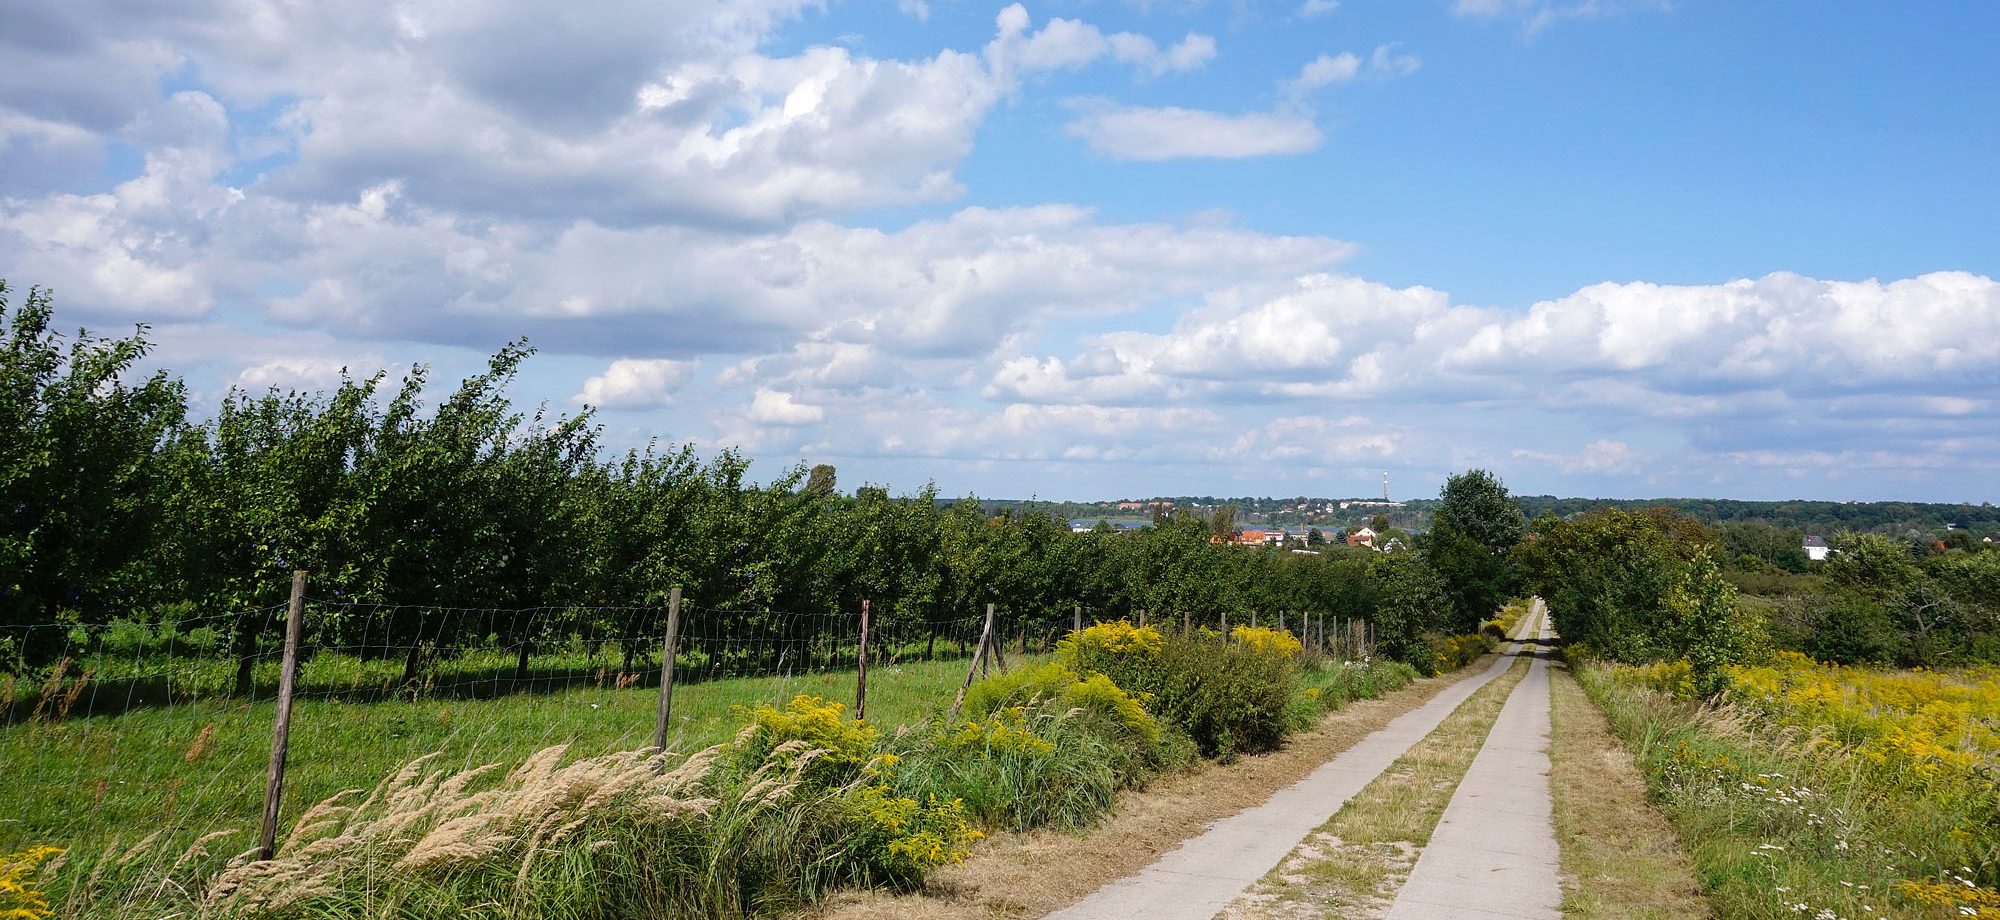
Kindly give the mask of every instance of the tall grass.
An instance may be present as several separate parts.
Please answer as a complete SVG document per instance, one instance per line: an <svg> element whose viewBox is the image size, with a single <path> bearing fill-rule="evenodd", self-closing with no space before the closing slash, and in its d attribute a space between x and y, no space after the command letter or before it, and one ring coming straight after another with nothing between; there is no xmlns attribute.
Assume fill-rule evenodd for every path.
<svg viewBox="0 0 2000 920"><path fill-rule="evenodd" d="M1651 793L1686 842L1711 901L1724 917L2000 917L2000 898L1993 895L1999 860L2000 803L1991 791L1973 795L1962 789L1935 795L1906 775L1886 772L1836 739L1830 729L1803 728L1730 706L1705 706L1650 687L1644 671L1601 664L1580 664L1574 673L1646 773Z"/></svg>
<svg viewBox="0 0 2000 920"><path fill-rule="evenodd" d="M213 832L225 832L204 846L231 854L251 846L260 812L274 705L206 700L170 707L0 727L0 853L46 844L70 848L70 863L53 883L59 892L92 872L106 850L124 851L157 831L156 847L178 854ZM408 700L364 704L304 699L295 706L284 810L286 825L314 804L347 788L368 788L416 758L431 755L434 767L466 770L488 763L516 763L540 749L564 743L572 756L591 757L650 745L658 691L608 685L555 694L513 696L492 700ZM728 740L743 726L734 710L811 694L835 699L852 698L854 674L836 673L714 681L677 688L669 750L692 751ZM870 668L870 720L884 726L923 725L950 703L966 662L937 661Z"/></svg>
<svg viewBox="0 0 2000 920"><path fill-rule="evenodd" d="M941 718L964 663L911 664L871 670L870 721L902 727L885 733L824 699L849 693L851 675L708 682L677 693L672 749L693 755L632 751L649 739L654 692L607 688L491 701L305 702L297 714L288 825L276 859L256 862L247 854L260 786L269 707L211 702L0 730L4 785L36 792L16 798L4 834L71 845L75 856L53 882L62 916L120 919L162 916L205 918L489 917L493 918L734 917L795 911L844 886L913 886L931 867L960 858L981 830L1085 826L1111 811L1117 795L1197 756L1182 712L1276 719L1276 735L1311 725L1328 709L1401 686L1415 675L1405 664L1330 662L1273 641L1223 643L1218 635L1199 640L1230 663L1264 655L1263 668L1205 669L1162 686L1183 696L1175 709L1127 692L1102 673L1029 660L1012 672L976 683L962 721ZM115 792L103 779L117 776L132 784ZM125 754L100 763L93 751Z"/></svg>

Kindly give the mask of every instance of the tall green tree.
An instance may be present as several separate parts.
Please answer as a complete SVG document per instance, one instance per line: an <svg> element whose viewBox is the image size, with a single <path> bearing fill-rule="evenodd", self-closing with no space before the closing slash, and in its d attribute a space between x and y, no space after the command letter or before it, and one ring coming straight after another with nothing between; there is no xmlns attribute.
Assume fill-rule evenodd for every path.
<svg viewBox="0 0 2000 920"><path fill-rule="evenodd" d="M1519 574L1510 553L1525 535L1525 517L1501 480L1489 471L1475 469L1449 477L1442 490L1431 530L1422 547L1427 561L1445 582L1451 610L1448 626L1454 632L1471 632L1518 590Z"/></svg>
<svg viewBox="0 0 2000 920"><path fill-rule="evenodd" d="M0 624L43 623L65 616L89 621L158 600L155 548L166 469L153 462L158 451L183 428L185 413L184 385L162 371L132 379L136 366L149 350L144 325L128 338L99 338L82 331L67 341L52 328L53 300L49 291L33 287L18 308L9 310L9 288L0 280Z"/></svg>
<svg viewBox="0 0 2000 920"><path fill-rule="evenodd" d="M1424 637L1443 627L1449 602L1444 581L1418 554L1383 553L1373 559L1368 571L1368 589L1372 599L1372 618L1376 628L1376 645L1385 656L1412 664L1425 674L1433 673L1436 664Z"/></svg>

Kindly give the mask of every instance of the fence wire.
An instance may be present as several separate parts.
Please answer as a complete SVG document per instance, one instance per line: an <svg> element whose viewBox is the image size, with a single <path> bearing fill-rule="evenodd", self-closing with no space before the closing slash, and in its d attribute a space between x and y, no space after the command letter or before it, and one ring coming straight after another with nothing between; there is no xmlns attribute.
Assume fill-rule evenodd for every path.
<svg viewBox="0 0 2000 920"><path fill-rule="evenodd" d="M162 621L0 626L0 802L0 853L44 843L115 848L157 830L170 844L226 828L245 846L254 840L283 661L286 605L187 614ZM666 605L556 606L511 609L384 604L308 595L303 602L284 816L345 789L366 788L411 760L439 751L453 767L512 761L550 744L570 744L576 753L645 747L653 740L669 610ZM741 706L781 705L796 692L853 702L861 611L790 611L687 603L680 606L669 746L679 751L727 739L741 722ZM978 646L985 615L924 616L878 604L871 618L868 641L870 719L889 725L936 716L948 706ZM1053 647L1073 626L1073 614L1017 619L1000 612L993 640L1014 668ZM1310 646L1358 648L1360 623L1304 617L1286 625ZM1081 622L1136 618L1136 613L1084 610ZM1183 616L1151 617L1160 628L1180 629Z"/></svg>

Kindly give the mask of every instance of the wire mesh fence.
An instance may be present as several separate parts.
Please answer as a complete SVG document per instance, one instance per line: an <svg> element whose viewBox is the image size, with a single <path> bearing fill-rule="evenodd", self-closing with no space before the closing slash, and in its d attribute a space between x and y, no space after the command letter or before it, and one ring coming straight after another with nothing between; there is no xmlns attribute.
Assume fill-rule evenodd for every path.
<svg viewBox="0 0 2000 920"><path fill-rule="evenodd" d="M664 743L677 751L727 740L740 724L742 707L780 704L800 693L853 703L862 635L860 612L795 611L685 604L677 612L670 724L659 717L664 651L672 611L665 605L501 609L368 603L306 594L302 600L289 732L289 762L279 810L288 817L344 789L365 789L419 756L462 767L515 760L549 745L566 744L578 755ZM285 656L285 604L92 626L56 624L0 627L0 803L0 851L38 843L115 848L156 832L172 842L230 829L249 847L259 832ZM980 647L985 613L940 617L877 607L867 634L869 721L891 727L938 717L950 705ZM1068 616L1013 619L1000 610L983 668L1019 667L1051 649L1073 627L1104 619L1140 619L1166 629L1221 627L1178 615L1078 610ZM1298 614L1284 626L1311 646L1355 658L1367 639L1362 622Z"/></svg>

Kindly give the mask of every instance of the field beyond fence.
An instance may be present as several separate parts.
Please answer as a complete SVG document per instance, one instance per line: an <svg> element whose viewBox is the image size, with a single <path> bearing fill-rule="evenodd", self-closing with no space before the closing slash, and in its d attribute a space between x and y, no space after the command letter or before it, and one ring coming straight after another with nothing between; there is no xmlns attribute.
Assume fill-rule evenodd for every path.
<svg viewBox="0 0 2000 920"><path fill-rule="evenodd" d="M231 832L208 849L238 853L257 845L284 648L282 607L185 617L168 623L10 628L0 649L12 658L0 690L0 853L51 844L95 856L131 847L146 837L172 851L214 831ZM280 814L287 820L343 789L369 788L407 762L437 751L436 766L462 768L513 761L552 744L567 744L577 757L647 747L656 735L667 609L663 607L492 609L395 607L306 598ZM810 694L851 705L856 701L860 617L687 607L681 610L667 748L684 752L727 740L741 726L740 709ZM985 616L878 622L868 634L867 713L870 722L892 729L938 718L950 707L980 643ZM1055 626L1015 625L998 615L984 668L1017 666L1040 659L1083 613ZM1337 649L1360 641L1359 623L1308 618L1291 626L1313 643Z"/></svg>

